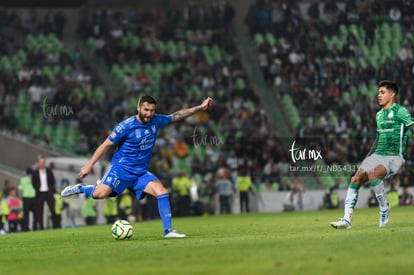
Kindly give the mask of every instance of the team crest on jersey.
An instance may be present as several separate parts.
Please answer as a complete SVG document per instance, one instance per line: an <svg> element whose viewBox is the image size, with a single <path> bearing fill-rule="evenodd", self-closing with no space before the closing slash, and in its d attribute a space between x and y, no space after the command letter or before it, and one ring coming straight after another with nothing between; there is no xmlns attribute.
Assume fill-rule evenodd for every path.
<svg viewBox="0 0 414 275"><path fill-rule="evenodd" d="M151 128L154 134L156 132L156 128L155 125L152 125Z"/></svg>
<svg viewBox="0 0 414 275"><path fill-rule="evenodd" d="M393 118L394 114L395 113L391 110L389 114L388 113L388 118Z"/></svg>
<svg viewBox="0 0 414 275"><path fill-rule="evenodd" d="M138 130L135 130L136 139L137 138L141 138L141 131L137 129Z"/></svg>

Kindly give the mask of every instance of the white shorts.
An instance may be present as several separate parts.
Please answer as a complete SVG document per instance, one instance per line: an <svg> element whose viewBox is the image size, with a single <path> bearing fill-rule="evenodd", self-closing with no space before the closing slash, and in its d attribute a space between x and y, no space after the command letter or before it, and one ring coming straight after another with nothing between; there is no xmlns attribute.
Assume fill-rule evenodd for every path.
<svg viewBox="0 0 414 275"><path fill-rule="evenodd" d="M368 173L374 170L377 166L381 165L385 167L387 171L387 174L385 178L391 177L392 176L398 173L404 163L404 159L403 159L399 156L384 156L376 154L373 154L368 157L364 159L359 168L367 172Z"/></svg>

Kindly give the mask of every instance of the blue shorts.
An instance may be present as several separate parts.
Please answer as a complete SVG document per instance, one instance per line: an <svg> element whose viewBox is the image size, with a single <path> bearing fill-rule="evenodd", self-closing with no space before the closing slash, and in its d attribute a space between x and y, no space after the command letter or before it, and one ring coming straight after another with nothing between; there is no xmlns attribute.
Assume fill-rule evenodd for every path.
<svg viewBox="0 0 414 275"><path fill-rule="evenodd" d="M143 192L149 182L159 180L155 175L148 171L141 175L136 175L126 172L121 166L117 165L111 165L103 177L101 183L106 185L110 187L113 191L120 195L127 189L133 192L138 200L142 199L145 195Z"/></svg>

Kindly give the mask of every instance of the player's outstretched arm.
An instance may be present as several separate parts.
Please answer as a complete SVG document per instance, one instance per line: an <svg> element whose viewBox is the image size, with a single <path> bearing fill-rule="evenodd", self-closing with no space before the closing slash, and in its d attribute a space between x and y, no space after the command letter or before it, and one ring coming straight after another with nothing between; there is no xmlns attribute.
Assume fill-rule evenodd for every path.
<svg viewBox="0 0 414 275"><path fill-rule="evenodd" d="M211 97L207 97L200 105L189 108L182 109L173 113L172 114L172 122L175 122L180 121L200 111L205 110L209 108L213 102L213 100Z"/></svg>
<svg viewBox="0 0 414 275"><path fill-rule="evenodd" d="M78 176L82 179L83 178L84 178L90 173L92 169L94 164L105 154L110 147L114 146L114 143L110 140L107 138L95 151L91 158L85 166L81 168L81 169Z"/></svg>

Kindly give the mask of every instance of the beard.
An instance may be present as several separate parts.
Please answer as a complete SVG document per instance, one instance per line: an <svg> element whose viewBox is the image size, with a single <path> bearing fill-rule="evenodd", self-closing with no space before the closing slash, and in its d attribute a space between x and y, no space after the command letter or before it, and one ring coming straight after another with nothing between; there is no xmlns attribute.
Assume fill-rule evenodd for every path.
<svg viewBox="0 0 414 275"><path fill-rule="evenodd" d="M152 117L145 116L140 113L138 113L138 117L141 122L144 123L148 123L151 118Z"/></svg>

